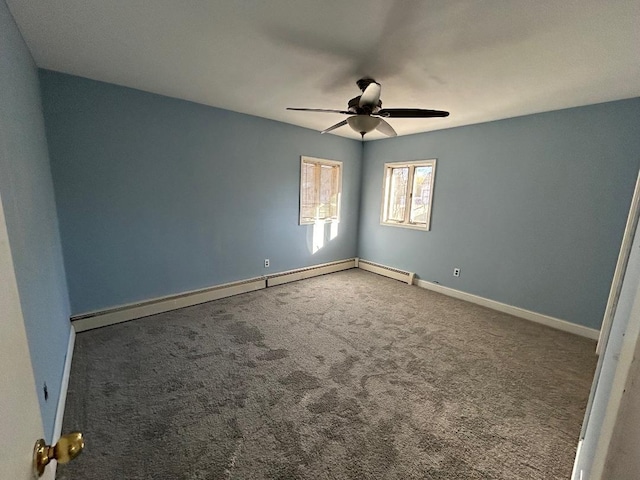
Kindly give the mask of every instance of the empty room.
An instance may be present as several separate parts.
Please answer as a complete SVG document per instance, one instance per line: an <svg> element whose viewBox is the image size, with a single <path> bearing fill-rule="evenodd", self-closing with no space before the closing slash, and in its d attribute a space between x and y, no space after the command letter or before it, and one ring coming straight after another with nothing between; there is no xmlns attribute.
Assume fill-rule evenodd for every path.
<svg viewBox="0 0 640 480"><path fill-rule="evenodd" d="M0 263L2 276L0 354L0 479L517 479L626 480L640 477L640 237L635 235L640 211L640 1L473 0L227 1L0 0Z"/></svg>

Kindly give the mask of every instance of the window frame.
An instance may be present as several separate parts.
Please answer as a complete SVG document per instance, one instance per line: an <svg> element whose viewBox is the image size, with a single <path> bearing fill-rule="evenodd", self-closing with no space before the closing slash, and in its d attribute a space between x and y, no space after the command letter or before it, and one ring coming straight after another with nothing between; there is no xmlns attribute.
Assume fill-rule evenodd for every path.
<svg viewBox="0 0 640 480"><path fill-rule="evenodd" d="M389 162L384 164L382 187L382 192L380 220L380 225L414 229L424 231L430 231L433 202L436 168L436 159L423 160L396 162ZM413 181L416 167L422 166L432 166L432 171L428 199L428 205L425 224L413 223L410 220L413 197ZM388 220L389 212L391 183L390 179L394 169L398 168L409 168L406 197L408 200L408 207L405 212L404 219L401 221Z"/></svg>
<svg viewBox="0 0 640 480"><path fill-rule="evenodd" d="M300 156L300 173L299 196L299 225L312 225L319 222L326 223L340 223L342 184L343 162L339 161L306 156ZM332 167L337 167L337 189L336 214L335 218L331 217L321 219L317 218L317 214L319 205L320 189L318 184L316 202L315 206L316 212L316 217L312 220L303 219L303 194L304 168L305 164L324 165ZM319 185L320 179L320 175L316 180Z"/></svg>

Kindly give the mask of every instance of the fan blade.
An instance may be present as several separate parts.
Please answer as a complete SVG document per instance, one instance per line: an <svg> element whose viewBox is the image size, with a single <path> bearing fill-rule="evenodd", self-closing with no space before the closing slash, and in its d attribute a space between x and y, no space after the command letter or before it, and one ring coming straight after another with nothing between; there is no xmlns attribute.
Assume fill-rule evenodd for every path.
<svg viewBox="0 0 640 480"><path fill-rule="evenodd" d="M352 112L340 110L324 109L300 108L295 108L287 107L287 110L302 111L320 112L329 113L337 113L351 115L354 113Z"/></svg>
<svg viewBox="0 0 640 480"><path fill-rule="evenodd" d="M449 116L449 112L437 110L420 109L398 108L389 108L385 109L382 109L375 114L387 118L422 118L445 117Z"/></svg>
<svg viewBox="0 0 640 480"><path fill-rule="evenodd" d="M359 101L359 107L369 106L373 108L373 107L377 106L380 97L381 89L381 85L374 81L373 80L366 88L362 94Z"/></svg>
<svg viewBox="0 0 640 480"><path fill-rule="evenodd" d="M343 126L347 124L347 120L344 120L322 131L321 134L323 134L331 131Z"/></svg>
<svg viewBox="0 0 640 480"><path fill-rule="evenodd" d="M386 135L392 137L397 136L396 132L390 124L381 118L380 117L380 122L376 128L377 130Z"/></svg>

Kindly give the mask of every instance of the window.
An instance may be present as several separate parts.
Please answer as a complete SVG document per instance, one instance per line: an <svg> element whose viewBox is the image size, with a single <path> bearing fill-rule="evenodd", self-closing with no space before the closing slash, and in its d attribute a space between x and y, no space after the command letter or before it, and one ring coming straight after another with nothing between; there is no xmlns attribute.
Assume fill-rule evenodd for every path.
<svg viewBox="0 0 640 480"><path fill-rule="evenodd" d="M426 230L430 230L430 221L436 160L430 160L397 163L385 163L384 170L383 199L381 218L381 224L390 225Z"/></svg>
<svg viewBox="0 0 640 480"><path fill-rule="evenodd" d="M318 221L337 222L339 218L342 162L326 160L302 156L301 161L300 204L300 224L311 224Z"/></svg>

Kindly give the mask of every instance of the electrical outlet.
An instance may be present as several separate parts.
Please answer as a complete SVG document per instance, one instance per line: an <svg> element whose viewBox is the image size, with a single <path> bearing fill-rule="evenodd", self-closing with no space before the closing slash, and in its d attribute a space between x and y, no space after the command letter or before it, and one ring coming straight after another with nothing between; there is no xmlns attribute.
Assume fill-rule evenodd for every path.
<svg viewBox="0 0 640 480"><path fill-rule="evenodd" d="M456 267L456 268L453 269L453 276L455 277L459 277L460 275L461 269Z"/></svg>
<svg viewBox="0 0 640 480"><path fill-rule="evenodd" d="M265 268L269 268L270 264L270 260L269 259L265 259L264 262L264 266Z"/></svg>

